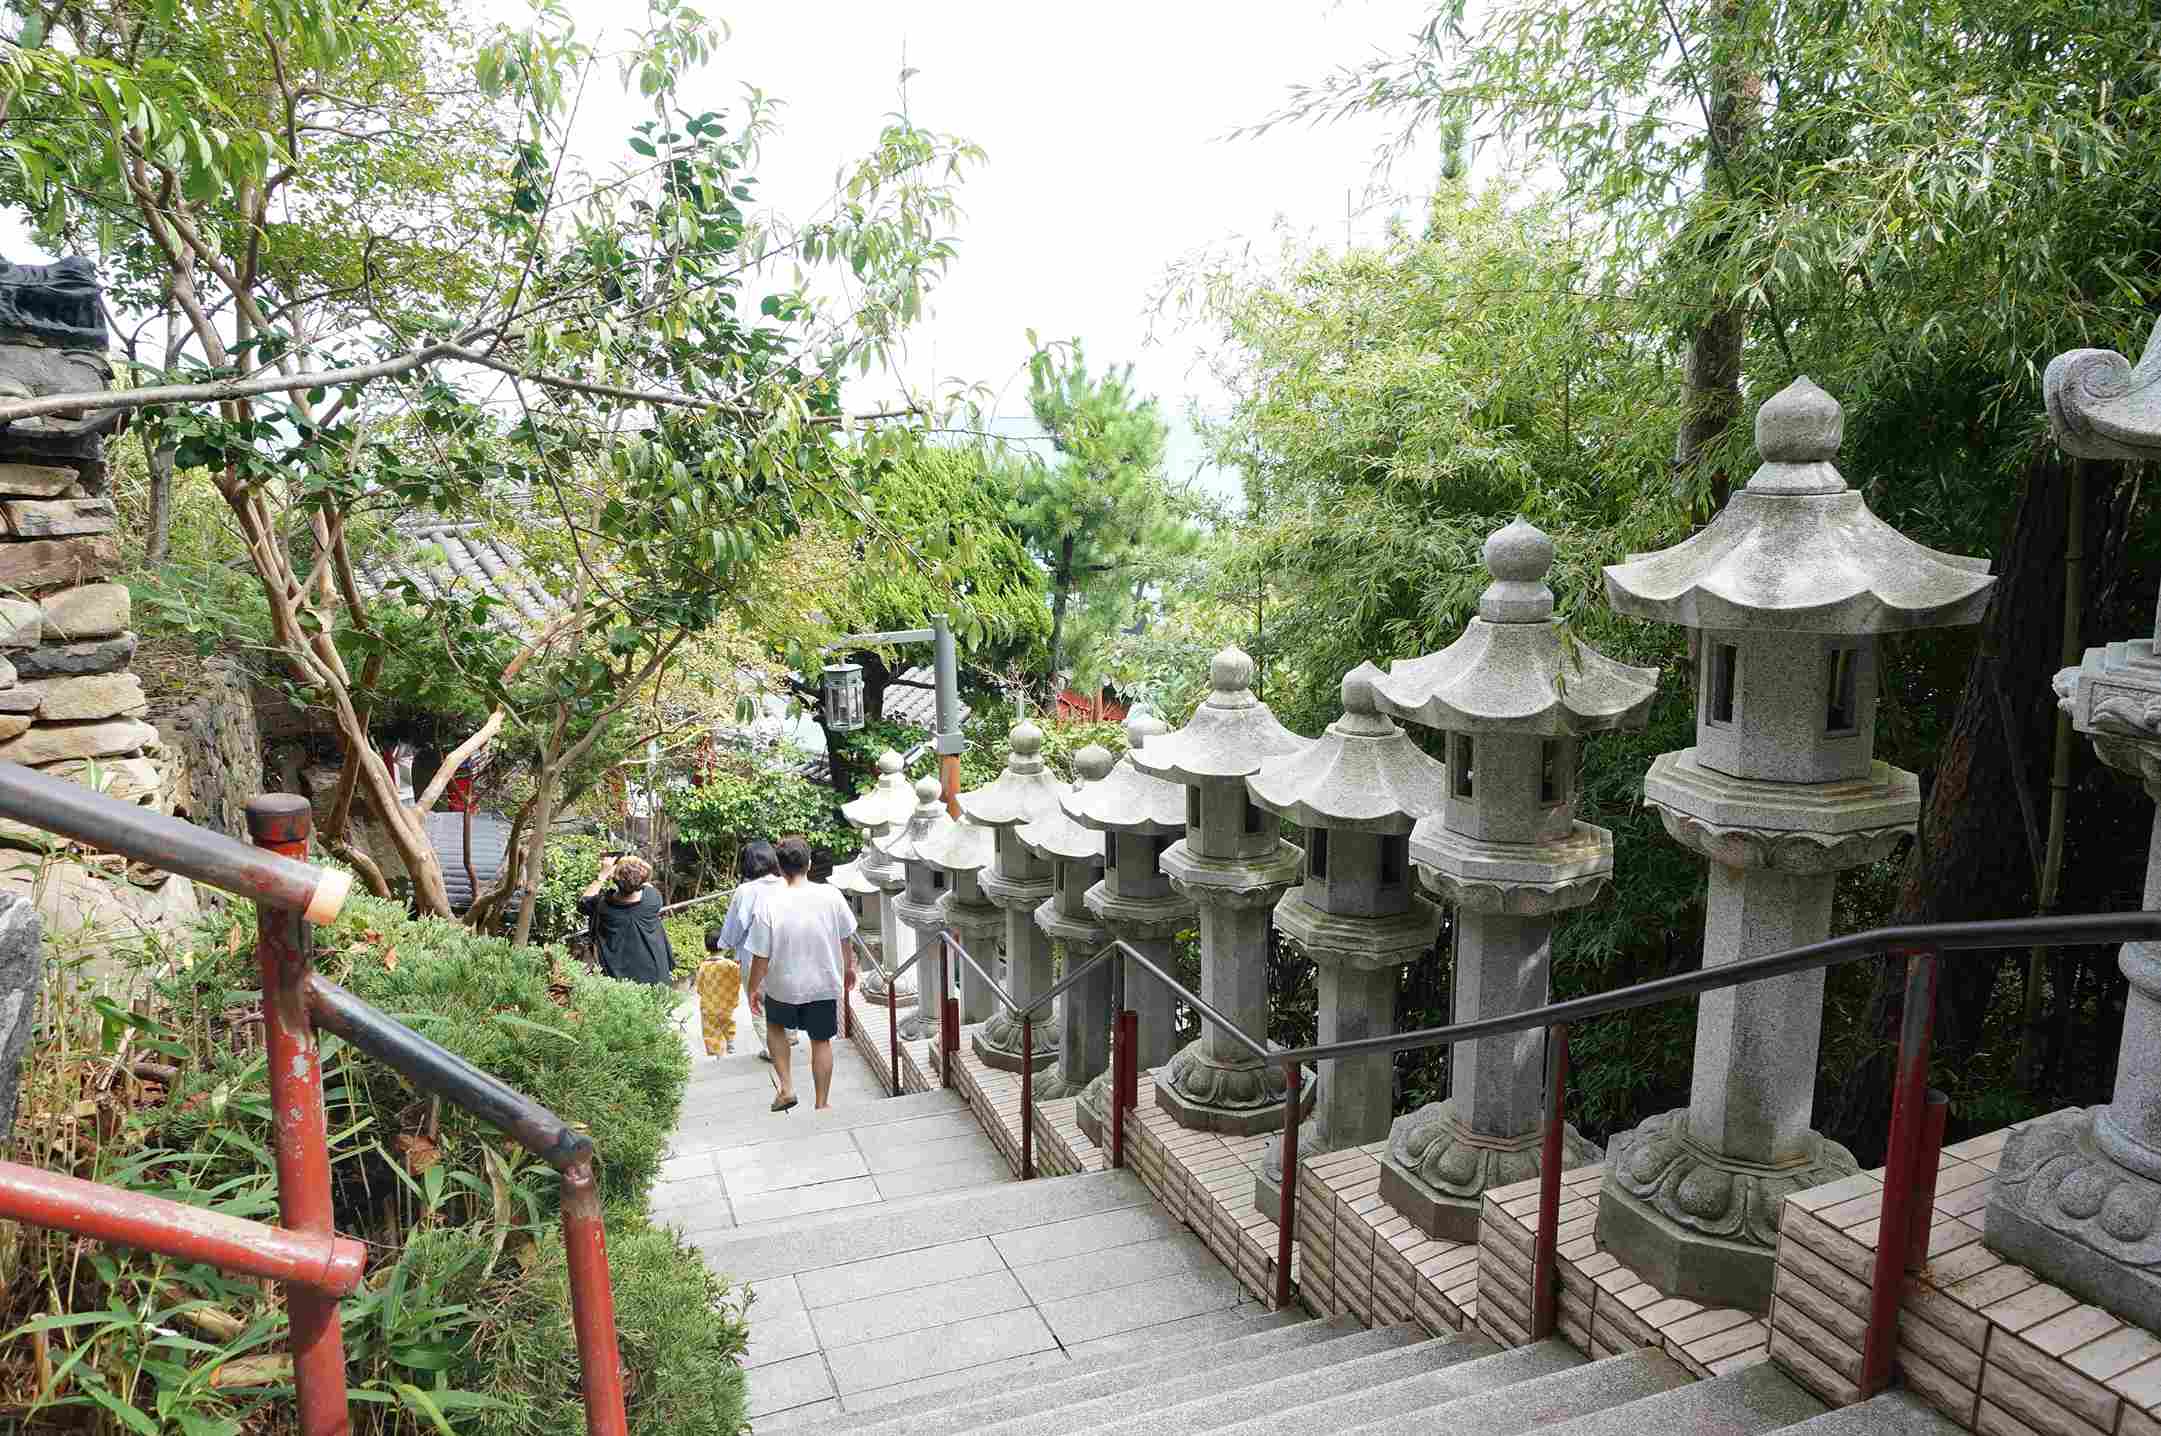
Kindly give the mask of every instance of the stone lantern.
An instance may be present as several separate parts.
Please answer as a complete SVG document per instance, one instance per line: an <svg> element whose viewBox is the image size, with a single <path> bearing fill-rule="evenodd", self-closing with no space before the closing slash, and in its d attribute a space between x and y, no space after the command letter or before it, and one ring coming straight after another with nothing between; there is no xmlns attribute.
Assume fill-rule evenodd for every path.
<svg viewBox="0 0 2161 1436"><path fill-rule="evenodd" d="M2004 1145L1986 1218L1987 1245L2073 1294L2150 1330L2161 1330L2161 944L2142 942L2122 946L2118 965L2129 983L2113 1095L2107 1106L2060 1112L2025 1124ZM2161 459L2161 326L2143 358L2135 368L2110 350L2072 350L2051 362L2043 379L2055 439L2066 452L2080 458ZM2086 650L2082 664L2055 675L2060 703L2106 765L2139 780L2149 795L2161 800L2161 612L2153 636ZM2147 853L2142 909L2161 911L2161 809Z"/></svg>
<svg viewBox="0 0 2161 1436"><path fill-rule="evenodd" d="M931 864L927 853L942 839L945 830L955 825L944 806L939 779L926 776L914 784L915 805L905 826L873 841L873 845L887 861L902 865L905 887L893 900L894 916L913 931L915 949L936 948L945 925L943 901L952 883L948 874ZM912 1042L937 1033L942 998L951 984L938 951L928 951L917 965L919 1001L915 1012L900 1022L899 1035Z"/></svg>
<svg viewBox="0 0 2161 1436"><path fill-rule="evenodd" d="M993 973L997 970L997 948L1004 914L983 895L978 878L993 862L995 842L994 830L964 817L939 828L921 844L924 858L950 885L940 901L946 925L972 958ZM987 983L955 958L959 971L948 980L957 980L962 995L961 1020L964 1024L979 1021L996 1008Z"/></svg>
<svg viewBox="0 0 2161 1436"><path fill-rule="evenodd" d="M1034 723L1023 721L1010 732L1008 762L996 781L958 796L961 808L970 821L995 830L994 861L978 878L985 897L1005 912L1006 986L1022 1002L1048 990L1054 980L1050 939L1034 922L1035 909L1053 893L1051 865L1027 850L1017 834L1021 827L1056 812L1059 796L1067 785L1047 769L1040 756L1043 734ZM977 1060L1001 1070L1018 1072L1023 1064L1020 1024L1001 1007L969 1036ZM1057 1029L1046 1022L1034 1035L1035 1065L1040 1069L1056 1062Z"/></svg>
<svg viewBox="0 0 2161 1436"><path fill-rule="evenodd" d="M871 789L841 807L843 818L865 835L865 844L852 868L880 894L875 904L865 903L866 911L875 905L877 916L873 924L878 933L884 968L893 971L915 954L915 931L899 922L893 906L906 884L905 867L879 850L877 840L906 825L916 805L912 788L902 771L904 759L890 748L877 758L878 778ZM862 975L862 990L866 998L884 1002L886 995L884 978L874 970ZM914 1002L915 980L912 974L900 978L899 1002Z"/></svg>
<svg viewBox="0 0 2161 1436"><path fill-rule="evenodd" d="M1828 938L1837 871L1887 857L1914 828L1920 806L1916 777L1872 758L1879 634L1978 622L1990 595L1989 561L1930 551L1876 518L1833 466L1844 422L1838 403L1804 376L1764 403L1755 420L1761 467L1706 528L1677 546L1605 569L1608 598L1618 612L1697 629L1697 745L1655 759L1644 794L1671 837L1711 860L1704 959L1707 968ZM1708 993L1699 1000L1690 1105L1612 1137L1597 1221L1600 1243L1663 1291L1712 1304L1767 1309L1781 1199L1855 1171L1852 1155L1810 1130L1825 975L1819 970Z"/></svg>
<svg viewBox="0 0 2161 1436"><path fill-rule="evenodd" d="M1251 691L1253 660L1233 647L1216 654L1210 664L1210 693L1184 728L1152 739L1129 759L1140 771L1186 787L1186 836L1163 853L1162 867L1176 891L1197 904L1202 951L1200 997L1257 1040L1264 1040L1269 1014L1266 965L1270 909L1298 876L1303 854L1280 837L1278 821L1251 801L1244 781L1269 760L1299 752L1308 742L1283 727ZM1157 1104L1182 1126L1245 1136L1281 1125L1284 1094L1282 1068L1260 1060L1227 1035L1206 1024L1200 1038L1176 1053L1154 1078ZM1310 1081L1298 1100L1310 1100Z"/></svg>
<svg viewBox="0 0 2161 1436"><path fill-rule="evenodd" d="M1037 907L1033 920L1047 937L1062 944L1068 965L1086 961L1108 941L1108 935L1090 911L1085 898L1104 874L1105 834L1077 823L1061 806L1018 830L1018 837L1031 854L1053 866L1053 893ZM1036 1085L1035 1094L1040 1101L1078 1095L1091 1080L1107 1070L1111 983L1108 965L1096 969L1060 999L1058 1072ZM1074 754L1077 793L1100 783L1111 770L1113 759L1103 747L1091 744Z"/></svg>
<svg viewBox="0 0 2161 1436"><path fill-rule="evenodd" d="M1105 877L1084 896L1088 908L1110 933L1170 969L1173 938L1194 924L1195 904L1174 892L1160 865L1165 852L1185 831L1186 793L1180 785L1141 772L1129 755L1166 731L1164 723L1145 712L1135 712L1125 723L1128 751L1103 780L1078 787L1061 797L1061 806L1075 822L1105 834ZM1154 1070L1172 1054L1175 1005L1168 989L1129 959L1123 959L1125 1003L1136 1014L1136 1070ZM1076 1108L1076 1121L1086 1136L1099 1147L1108 1146L1109 1080L1107 1073L1090 1081Z"/></svg>
<svg viewBox="0 0 2161 1436"><path fill-rule="evenodd" d="M876 960L882 962L881 913L881 889L863 873L860 858L834 867L827 882L842 894L857 922L857 940ZM859 987L867 998L884 1005L886 988L878 966L865 966L859 974ZM902 1000L912 1002L912 992L905 992Z"/></svg>
<svg viewBox="0 0 2161 1436"><path fill-rule="evenodd" d="M1345 676L1341 689L1343 715L1306 749L1265 764L1246 784L1254 803L1306 830L1304 878L1275 904L1275 926L1315 963L1318 1042L1325 1044L1391 1034L1394 1028L1397 969L1431 949L1442 919L1439 908L1414 893L1409 845L1415 822L1440 810L1447 773L1381 711L1375 697L1380 671L1367 663ZM1377 1141L1388 1134L1393 1100L1392 1053L1329 1060L1319 1073L1312 1155ZM1280 1197L1282 1162L1278 1138L1256 1180L1256 1205L1273 1214Z"/></svg>
<svg viewBox="0 0 2161 1436"><path fill-rule="evenodd" d="M1409 848L1430 887L1455 907L1454 1020L1464 1022L1527 1011L1548 1001L1553 914L1592 901L1608 886L1613 863L1612 835L1573 817L1581 739L1586 735L1644 726L1658 672L1616 663L1584 644L1564 642L1547 582L1554 550L1546 535L1520 518L1489 536L1483 554L1492 580L1460 638L1439 653L1398 663L1376 686L1381 709L1446 734L1442 812L1420 819ZM1381 1176L1381 1196L1432 1237L1465 1242L1476 1240L1483 1192L1537 1174L1544 1123L1543 1033L1530 1031L1458 1045L1452 1053L1451 1096L1394 1122ZM1562 1140L1567 1167L1598 1160L1598 1150L1568 1129Z"/></svg>

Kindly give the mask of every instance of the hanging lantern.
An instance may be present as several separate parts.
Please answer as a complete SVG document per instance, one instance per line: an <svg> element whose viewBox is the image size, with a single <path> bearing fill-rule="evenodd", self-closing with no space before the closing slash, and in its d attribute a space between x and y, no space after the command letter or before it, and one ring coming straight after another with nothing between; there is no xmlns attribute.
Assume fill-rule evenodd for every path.
<svg viewBox="0 0 2161 1436"><path fill-rule="evenodd" d="M822 671L825 724L829 731L839 732L859 731L865 726L864 705L864 681L861 667L853 663L827 664Z"/></svg>

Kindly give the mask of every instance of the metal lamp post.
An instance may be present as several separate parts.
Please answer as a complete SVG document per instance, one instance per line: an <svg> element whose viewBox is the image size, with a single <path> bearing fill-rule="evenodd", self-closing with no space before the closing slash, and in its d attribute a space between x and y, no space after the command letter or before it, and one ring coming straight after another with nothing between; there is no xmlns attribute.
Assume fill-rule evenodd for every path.
<svg viewBox="0 0 2161 1436"><path fill-rule="evenodd" d="M956 645L947 614L936 614L928 628L845 635L826 648L827 652L928 642L933 645L935 685L935 725L932 747L939 757L941 794L951 816L958 817L959 757L967 748L960 729ZM866 723L860 666L844 663L824 667L822 697L828 728L834 731L857 731ZM832 721L838 704L844 723ZM853 708L847 707L851 689ZM852 712L853 722L844 720Z"/></svg>

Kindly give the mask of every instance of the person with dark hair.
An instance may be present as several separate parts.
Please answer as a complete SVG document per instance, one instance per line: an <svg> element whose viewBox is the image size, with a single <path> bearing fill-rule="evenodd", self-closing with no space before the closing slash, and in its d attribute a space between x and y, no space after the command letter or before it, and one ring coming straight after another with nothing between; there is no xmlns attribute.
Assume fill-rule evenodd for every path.
<svg viewBox="0 0 2161 1436"><path fill-rule="evenodd" d="M700 971L701 1024L704 1028L708 1055L714 1055L714 1008L723 996L720 985L725 980L726 1016L722 1050L732 1054L735 1031L735 1004L742 985L742 965L747 962L743 949L760 899L781 885L779 862L773 842L757 838L743 847L739 856L740 883L734 892L721 926L714 932L707 933L708 953L724 949L731 953L737 970L731 975L713 974L714 997L707 999L704 966ZM759 1053L761 1060L771 1060L762 1046Z"/></svg>
<svg viewBox="0 0 2161 1436"><path fill-rule="evenodd" d="M651 884L652 866L636 855L612 855L603 859L597 877L581 894L577 909L591 921L601 972L618 979L665 986L672 980L672 955L661 920L662 896ZM601 896L602 887L613 889L605 898Z"/></svg>
<svg viewBox="0 0 2161 1436"><path fill-rule="evenodd" d="M812 854L803 839L784 839L777 852L784 884L760 899L747 944L753 958L749 974L749 1004L753 1019L765 1021L768 1049L779 1082L771 1110L786 1111L799 1104L793 1086L789 1047L790 1033L800 1028L808 1034L817 1110L829 1108L833 1063L832 1040L839 1028L839 1005L855 979L854 914L837 889L807 881Z"/></svg>

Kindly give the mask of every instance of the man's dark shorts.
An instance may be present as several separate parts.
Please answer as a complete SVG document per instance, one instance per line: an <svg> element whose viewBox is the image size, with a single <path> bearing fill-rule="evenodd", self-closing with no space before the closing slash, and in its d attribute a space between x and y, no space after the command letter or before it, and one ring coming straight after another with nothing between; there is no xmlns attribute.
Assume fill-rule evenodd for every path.
<svg viewBox="0 0 2161 1436"><path fill-rule="evenodd" d="M763 1003L767 1024L806 1032L812 1042L830 1041L835 1037L838 1026L838 1003L832 999L802 1003L787 1003L768 998Z"/></svg>

